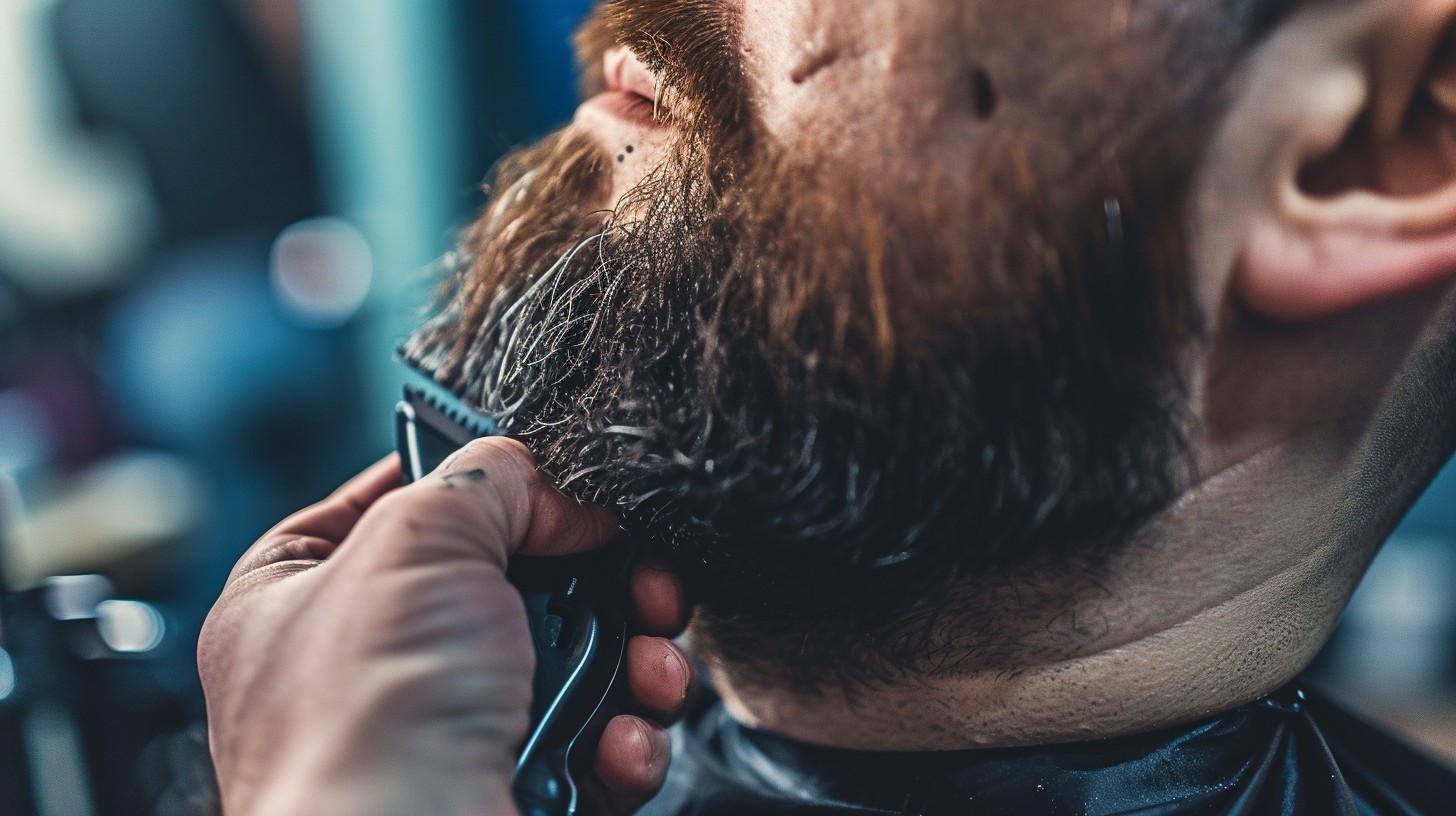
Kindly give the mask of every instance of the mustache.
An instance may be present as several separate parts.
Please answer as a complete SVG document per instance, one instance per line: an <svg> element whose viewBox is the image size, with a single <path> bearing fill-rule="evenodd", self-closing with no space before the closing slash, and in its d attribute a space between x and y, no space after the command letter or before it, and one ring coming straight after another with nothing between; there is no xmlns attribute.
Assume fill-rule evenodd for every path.
<svg viewBox="0 0 1456 816"><path fill-rule="evenodd" d="M582 72L582 95L590 96L606 88L601 66L603 54L617 46L627 46L657 76L660 114L680 131L687 141L721 144L751 121L746 100L739 18L736 10L725 0L606 0L598 4L576 35L577 58Z"/></svg>

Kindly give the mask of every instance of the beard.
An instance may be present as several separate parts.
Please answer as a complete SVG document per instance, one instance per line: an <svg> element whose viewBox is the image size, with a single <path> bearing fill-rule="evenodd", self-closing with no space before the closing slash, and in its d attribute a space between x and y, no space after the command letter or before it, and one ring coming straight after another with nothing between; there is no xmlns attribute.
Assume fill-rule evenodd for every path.
<svg viewBox="0 0 1456 816"><path fill-rule="evenodd" d="M1101 557L1176 496L1191 476L1179 355L1199 334L1180 214L1197 140L1176 138L1203 121L1170 103L1148 114L1146 92L1123 108L1100 100L1098 112L1067 110L1055 121L1007 112L987 127L974 155L957 158L862 158L853 166L755 138L727 50L658 54L679 136L669 159L607 214L589 210L606 193L609 159L591 138L570 128L502 162L492 203L461 242L434 316L407 343L405 355L527 444L563 491L616 509L641 546L679 569L698 608L695 647L759 680L813 690L828 680L850 686L917 673L994 668L1018 659L1014 639L992 637L1018 615L987 590L1053 572L1094 572ZM612 16L612 5L583 39L714 45L679 15ZM704 12L696 26L722 26Z"/></svg>

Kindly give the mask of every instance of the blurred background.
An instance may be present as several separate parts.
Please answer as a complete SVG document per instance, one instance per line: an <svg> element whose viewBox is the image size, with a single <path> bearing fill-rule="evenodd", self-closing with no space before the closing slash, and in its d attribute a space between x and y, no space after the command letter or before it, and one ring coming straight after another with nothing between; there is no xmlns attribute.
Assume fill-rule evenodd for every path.
<svg viewBox="0 0 1456 816"><path fill-rule="evenodd" d="M565 123L575 106L575 72L568 37L590 0L0 0L0 538L4 581L28 592L12 600L0 653L0 813L153 814L166 788L188 786L191 730L202 712L192 655L199 623L240 551L281 517L321 496L393 447L392 411L400 384L392 358L432 291L430 266L481 202L479 183L506 148ZM105 576L53 581L53 575Z"/></svg>
<svg viewBox="0 0 1456 816"><path fill-rule="evenodd" d="M0 578L13 589L0 648L0 812L112 816L166 812L167 802L206 795L196 752L201 705L192 656L197 628L239 553L278 519L324 494L392 447L391 413L400 382L391 357L429 298L432 264L481 202L479 183L506 148L566 122L576 101L569 35L588 0L0 0L0 548ZM1316 673L1350 701L1456 761L1456 662L1456 472L1445 474L1376 564Z"/></svg>

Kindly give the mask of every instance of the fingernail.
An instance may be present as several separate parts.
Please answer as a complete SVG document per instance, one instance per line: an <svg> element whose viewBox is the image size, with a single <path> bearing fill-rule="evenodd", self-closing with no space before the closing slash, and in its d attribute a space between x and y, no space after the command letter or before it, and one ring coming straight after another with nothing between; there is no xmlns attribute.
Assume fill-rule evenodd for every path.
<svg viewBox="0 0 1456 816"><path fill-rule="evenodd" d="M669 662L675 664L677 675L680 682L680 690L678 702L675 711L680 709L687 701L691 689L692 671L684 656L674 647L668 650Z"/></svg>

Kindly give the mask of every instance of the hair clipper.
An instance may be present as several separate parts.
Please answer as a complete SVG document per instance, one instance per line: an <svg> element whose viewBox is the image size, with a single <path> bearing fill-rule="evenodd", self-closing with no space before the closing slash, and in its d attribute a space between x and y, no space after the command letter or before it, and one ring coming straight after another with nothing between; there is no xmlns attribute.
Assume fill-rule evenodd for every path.
<svg viewBox="0 0 1456 816"><path fill-rule="evenodd" d="M622 671L627 638L625 613L627 579L633 552L626 542L579 555L547 558L515 557L509 566L508 577L524 597L536 658L530 726L513 775L513 793L524 816L572 816L584 811L578 782L589 771L596 745L608 721L619 712L626 684ZM449 454L476 438L502 434L497 424L441 385L407 365L411 376L396 410L397 443L407 484L433 471Z"/></svg>

